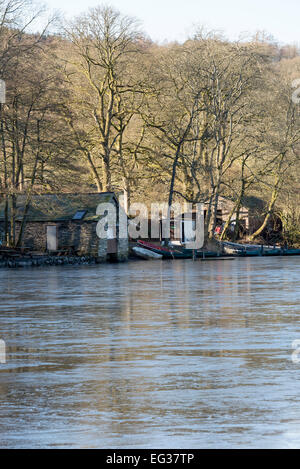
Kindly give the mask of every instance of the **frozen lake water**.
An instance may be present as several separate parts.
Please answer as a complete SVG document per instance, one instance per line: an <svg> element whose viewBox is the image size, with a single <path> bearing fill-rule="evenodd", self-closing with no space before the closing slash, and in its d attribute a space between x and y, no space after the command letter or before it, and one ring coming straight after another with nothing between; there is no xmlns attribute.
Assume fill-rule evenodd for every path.
<svg viewBox="0 0 300 469"><path fill-rule="evenodd" d="M300 257L279 258L248 258L231 261L139 261L123 264L93 266L0 270L0 338L6 342L6 363L0 365L0 447L6 448L300 448L300 364L292 361L292 341L300 339Z"/></svg>

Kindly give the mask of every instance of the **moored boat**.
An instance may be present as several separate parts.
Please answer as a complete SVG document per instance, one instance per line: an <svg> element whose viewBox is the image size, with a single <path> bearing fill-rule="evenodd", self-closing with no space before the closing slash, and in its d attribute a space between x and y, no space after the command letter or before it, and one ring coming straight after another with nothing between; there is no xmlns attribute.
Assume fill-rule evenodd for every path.
<svg viewBox="0 0 300 469"><path fill-rule="evenodd" d="M168 246L164 246L158 245L145 241L138 240L138 245L143 248L147 249L155 253L162 255L163 258L168 259L190 259L194 257L203 259L210 258L215 258L219 257L219 253L214 251L194 250L185 248L184 246L172 244Z"/></svg>
<svg viewBox="0 0 300 469"><path fill-rule="evenodd" d="M182 259L191 258L193 253L192 252L188 252L186 251L190 251L185 249L180 246L163 246L157 245L144 241L138 241L138 245L154 253L162 255L163 258L168 259L178 259L178 258Z"/></svg>
<svg viewBox="0 0 300 469"><path fill-rule="evenodd" d="M161 256L165 259L186 259L199 258L203 260L208 259L225 259L229 256L240 257L271 256L287 256L300 255L300 249L287 249L278 247L253 245L245 245L236 243L224 242L222 244L225 257L219 253L214 251L196 250L188 249L181 245L172 244L165 246L155 244L145 241L139 240L137 243L139 248L145 249L144 255L148 251Z"/></svg>
<svg viewBox="0 0 300 469"><path fill-rule="evenodd" d="M287 256L293 256L300 255L300 249L282 249L282 255Z"/></svg>
<svg viewBox="0 0 300 469"><path fill-rule="evenodd" d="M222 242L223 249L226 254L233 255L241 257L264 256L287 256L300 255L300 249L290 249L286 248L263 245L253 245L241 244L229 242Z"/></svg>
<svg viewBox="0 0 300 469"><path fill-rule="evenodd" d="M157 253L148 249L147 249L137 246L132 248L133 251L136 256L145 260L154 260L152 259L158 260L163 258L162 254Z"/></svg>

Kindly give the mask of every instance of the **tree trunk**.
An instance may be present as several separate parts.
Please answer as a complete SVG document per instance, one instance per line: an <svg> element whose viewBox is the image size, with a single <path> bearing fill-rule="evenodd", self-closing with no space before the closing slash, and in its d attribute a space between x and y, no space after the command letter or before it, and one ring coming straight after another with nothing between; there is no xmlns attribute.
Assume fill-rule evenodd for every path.
<svg viewBox="0 0 300 469"><path fill-rule="evenodd" d="M241 206L240 202L237 207L236 214L236 220L234 232L233 237L233 241L235 241L237 240L239 235L240 221L240 204Z"/></svg>
<svg viewBox="0 0 300 469"><path fill-rule="evenodd" d="M40 156L40 123L41 122L37 121L37 131L38 149L35 158L34 166L32 172L30 183L30 185L28 188L24 211L20 227L20 230L18 235L18 239L16 243L16 247L20 247L21 246L24 234L26 223L27 214L29 209L32 195L33 188L35 183L38 164L38 163Z"/></svg>
<svg viewBox="0 0 300 469"><path fill-rule="evenodd" d="M91 155L89 151L86 152L86 153L88 161L90 167L90 171L93 178L95 182L97 187L97 191L100 193L103 190L101 181L97 170L95 166Z"/></svg>
<svg viewBox="0 0 300 469"><path fill-rule="evenodd" d="M217 216L218 204L219 198L219 194L217 190L214 196L211 211L211 213L208 228L208 235L209 239L213 239L214 237L214 233L216 225Z"/></svg>
<svg viewBox="0 0 300 469"><path fill-rule="evenodd" d="M239 198L233 207L228 216L228 218L224 226L224 228L221 235L220 240L222 241L225 237L230 224L232 218L234 214L237 210L239 205L240 205L241 201L241 199Z"/></svg>
<svg viewBox="0 0 300 469"><path fill-rule="evenodd" d="M9 241L9 245L11 246L15 246L16 232L15 220L16 214L16 195L14 194L13 193L10 197L10 226Z"/></svg>
<svg viewBox="0 0 300 469"><path fill-rule="evenodd" d="M10 243L9 228L9 208L8 197L6 193L5 195L5 199L4 216L4 237L6 245L7 247Z"/></svg>
<svg viewBox="0 0 300 469"><path fill-rule="evenodd" d="M18 235L18 239L16 243L16 247L20 247L21 246L24 234L26 223L27 214L29 209L31 198L32 197L28 196L25 204L24 211L20 227L20 230Z"/></svg>
<svg viewBox="0 0 300 469"><path fill-rule="evenodd" d="M252 234L249 238L250 241L252 241L261 234L266 227L271 215L276 201L278 196L278 186L275 186L275 187L272 194L271 200L269 204L267 213L262 224L256 232Z"/></svg>
<svg viewBox="0 0 300 469"><path fill-rule="evenodd" d="M109 160L108 158L103 158L102 166L103 172L103 191L106 192L110 192L112 191L111 182L111 173L110 169Z"/></svg>
<svg viewBox="0 0 300 469"><path fill-rule="evenodd" d="M128 213L128 211L130 207L131 199L131 195L130 184L127 178L125 177L123 178L124 190L124 210L127 215Z"/></svg>

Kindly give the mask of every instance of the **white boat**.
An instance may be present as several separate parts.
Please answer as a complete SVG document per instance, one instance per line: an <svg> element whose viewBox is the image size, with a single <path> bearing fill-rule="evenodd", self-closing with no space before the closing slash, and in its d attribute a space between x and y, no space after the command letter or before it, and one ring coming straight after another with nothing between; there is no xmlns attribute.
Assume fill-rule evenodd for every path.
<svg viewBox="0 0 300 469"><path fill-rule="evenodd" d="M156 259L158 260L163 258L163 256L162 255L141 247L133 247L132 249L135 254L139 257L146 260L151 260Z"/></svg>

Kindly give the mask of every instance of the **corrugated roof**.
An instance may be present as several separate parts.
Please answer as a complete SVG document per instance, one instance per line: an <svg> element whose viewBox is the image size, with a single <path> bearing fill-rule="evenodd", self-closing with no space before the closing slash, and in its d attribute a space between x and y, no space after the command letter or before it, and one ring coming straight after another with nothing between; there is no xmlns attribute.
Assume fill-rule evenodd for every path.
<svg viewBox="0 0 300 469"><path fill-rule="evenodd" d="M27 217L27 221L55 221L72 220L73 217L78 210L86 210L87 212L84 217L83 221L97 220L99 218L96 214L96 210L99 203L106 203L110 202L114 199L116 200L115 194L110 192L103 193L75 194L55 194L33 195ZM23 216L26 199L26 195L17 196L17 213L16 220L21 220ZM4 201L1 201L0 206L0 220L4 221Z"/></svg>

